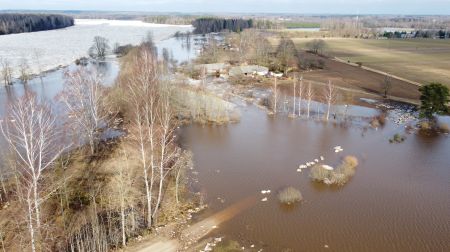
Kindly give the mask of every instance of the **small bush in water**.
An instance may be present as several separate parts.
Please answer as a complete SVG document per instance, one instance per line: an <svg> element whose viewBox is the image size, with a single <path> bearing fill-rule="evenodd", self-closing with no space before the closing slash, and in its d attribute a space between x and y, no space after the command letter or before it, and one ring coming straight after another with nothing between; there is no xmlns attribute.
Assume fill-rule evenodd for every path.
<svg viewBox="0 0 450 252"><path fill-rule="evenodd" d="M405 141L406 137L401 135L397 133L397 134L394 135L393 138L389 139L389 142L392 143L400 143Z"/></svg>
<svg viewBox="0 0 450 252"><path fill-rule="evenodd" d="M348 182L351 177L355 175L355 169L358 165L358 159L353 156L347 156L343 158L342 162L336 169L332 170L326 168L330 166L318 165L313 166L310 172L310 177L315 181L324 183L330 185L334 184L337 185L343 185Z"/></svg>
<svg viewBox="0 0 450 252"><path fill-rule="evenodd" d="M301 201L303 199L302 195L300 191L292 187L288 187L279 192L278 197L280 203L285 204L293 204L293 203Z"/></svg>

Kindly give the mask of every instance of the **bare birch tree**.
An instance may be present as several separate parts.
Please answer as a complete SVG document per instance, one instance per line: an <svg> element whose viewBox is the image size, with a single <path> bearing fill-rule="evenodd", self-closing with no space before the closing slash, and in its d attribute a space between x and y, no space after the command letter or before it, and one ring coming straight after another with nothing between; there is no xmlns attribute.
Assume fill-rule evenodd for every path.
<svg viewBox="0 0 450 252"><path fill-rule="evenodd" d="M94 154L99 137L99 129L106 124L107 114L104 110L103 97L102 99L103 89L99 75L82 67L72 72L66 72L65 77L65 84L64 89L61 94L61 99L68 109L69 117L76 125L81 132L84 138L89 145L91 154Z"/></svg>
<svg viewBox="0 0 450 252"><path fill-rule="evenodd" d="M160 87L160 96L161 96L159 109L158 110L158 119L160 128L159 137L159 150L160 154L159 159L159 186L158 195L153 215L156 222L159 208L163 195L163 189L165 180L171 169L170 163L178 156L177 152L177 148L173 148L172 144L174 140L174 133L177 127L177 122L174 117L171 101L172 86L168 83L162 83Z"/></svg>
<svg viewBox="0 0 450 252"><path fill-rule="evenodd" d="M2 122L0 126L3 134L11 149L17 158L17 162L21 178L26 189L26 200L28 207L28 223L31 240L31 245L32 251L36 250L36 244L35 235L41 226L40 205L42 202L39 192L43 171L50 167L65 148L58 143L58 131L56 128L55 119L48 105L44 103L40 104L34 94L27 93L11 105L10 109L10 113Z"/></svg>
<svg viewBox="0 0 450 252"><path fill-rule="evenodd" d="M277 80L276 76L275 78L274 76L273 88L272 86L273 103L273 113L276 114L277 112L278 95Z"/></svg>
<svg viewBox="0 0 450 252"><path fill-rule="evenodd" d="M150 48L146 47L141 47L138 53L133 60L131 68L132 70L127 85L129 89L127 100L131 103L132 117L132 127L131 136L135 139L139 149L145 187L145 192L147 204L147 226L149 229L152 225L152 217L153 213L152 208L153 195L152 192L155 179L155 175L157 168L155 157L156 149L156 144L157 126L156 128L157 115L156 111L158 104L158 83L159 81L156 57Z"/></svg>
<svg viewBox="0 0 450 252"><path fill-rule="evenodd" d="M303 76L301 76L300 79L299 92L298 90L299 98L299 109L298 116L301 117L302 105L302 101L304 89L303 84Z"/></svg>
<svg viewBox="0 0 450 252"><path fill-rule="evenodd" d="M293 110L291 116L294 117L296 116L296 97L297 93L296 89L297 81L297 77L298 76L294 75L293 84Z"/></svg>
<svg viewBox="0 0 450 252"><path fill-rule="evenodd" d="M336 103L337 93L335 86L333 85L331 81L328 81L328 83L326 87L324 92L324 96L327 106L327 110L325 118L327 122L329 119L330 113L332 104Z"/></svg>
<svg viewBox="0 0 450 252"><path fill-rule="evenodd" d="M310 116L310 111L311 101L313 97L314 93L313 95L312 85L310 81L308 84L307 93L306 91L307 107L307 118L311 117Z"/></svg>

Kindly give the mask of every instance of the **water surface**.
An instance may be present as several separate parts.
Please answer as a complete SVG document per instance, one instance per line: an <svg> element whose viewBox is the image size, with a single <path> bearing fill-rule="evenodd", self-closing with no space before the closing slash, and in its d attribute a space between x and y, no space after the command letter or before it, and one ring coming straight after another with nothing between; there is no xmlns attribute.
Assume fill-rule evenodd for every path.
<svg viewBox="0 0 450 252"><path fill-rule="evenodd" d="M450 149L450 139L446 136L427 137L416 135L407 135L407 140L400 144L390 144L388 140L396 133L404 133L403 125L399 126L389 122L383 129L365 129L361 124L345 127L299 119L291 119L283 115L272 117L252 106L244 106L242 110L242 118L240 123L224 126L210 126L190 125L183 129L181 141L184 147L193 151L199 181L196 187L206 193L210 208L205 217L249 196L258 198L257 204L221 226L213 235L237 241L247 248L254 244L255 250L274 251L321 251L327 249L331 251L447 251L450 247L450 223L450 160L448 156ZM344 155L355 155L360 162L355 175L345 187L332 187L309 181L308 170L301 173L296 172L298 165L315 159L321 155L325 156L325 163L335 166ZM286 186L293 186L302 191L304 202L292 208L283 207L277 201L276 192ZM267 202L259 202L264 196L259 191L268 189L272 191ZM342 145L344 152L337 154L332 150L335 145ZM369 109L376 115L377 110Z"/></svg>

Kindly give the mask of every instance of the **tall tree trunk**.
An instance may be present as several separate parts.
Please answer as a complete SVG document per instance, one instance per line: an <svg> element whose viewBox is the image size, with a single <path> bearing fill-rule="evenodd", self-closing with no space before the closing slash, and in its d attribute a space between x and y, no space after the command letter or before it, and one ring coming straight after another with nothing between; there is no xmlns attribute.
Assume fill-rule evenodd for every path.
<svg viewBox="0 0 450 252"><path fill-rule="evenodd" d="M41 225L40 218L39 201L39 195L37 189L38 185L37 184L37 179L35 178L33 178L33 188L34 200L34 204L36 219L36 225L38 229L39 229Z"/></svg>
<svg viewBox="0 0 450 252"><path fill-rule="evenodd" d="M33 217L33 205L31 197L31 191L29 191L27 195L27 199L28 211L28 226L30 234L31 251L34 252L36 251L35 231L34 229L33 220L32 215Z"/></svg>

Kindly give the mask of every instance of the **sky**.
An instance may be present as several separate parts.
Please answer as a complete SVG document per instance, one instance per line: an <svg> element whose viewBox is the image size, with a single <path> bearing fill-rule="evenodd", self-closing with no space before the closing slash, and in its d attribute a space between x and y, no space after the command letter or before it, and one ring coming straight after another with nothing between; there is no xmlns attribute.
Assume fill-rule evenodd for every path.
<svg viewBox="0 0 450 252"><path fill-rule="evenodd" d="M288 13L311 14L433 14L450 15L450 0L0 0L0 10L15 9L40 10L93 10L116 11L138 11L161 12L213 12L217 13L232 12L237 13L241 12L246 13Z"/></svg>

